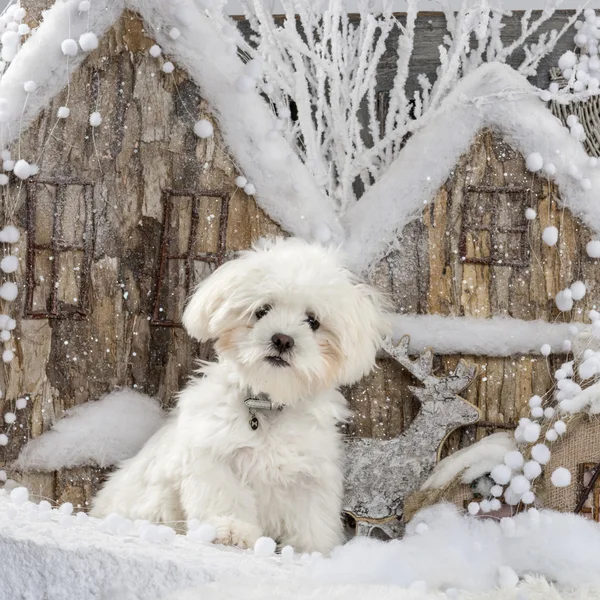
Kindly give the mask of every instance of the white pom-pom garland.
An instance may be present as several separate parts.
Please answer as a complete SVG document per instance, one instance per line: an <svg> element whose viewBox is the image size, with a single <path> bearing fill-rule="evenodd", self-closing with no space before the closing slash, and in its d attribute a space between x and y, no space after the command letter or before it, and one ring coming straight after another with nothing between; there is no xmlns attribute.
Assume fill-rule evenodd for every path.
<svg viewBox="0 0 600 600"><path fill-rule="evenodd" d="M173 72L175 68L172 62L168 61L164 63L162 67L163 72L169 74Z"/></svg>
<svg viewBox="0 0 600 600"><path fill-rule="evenodd" d="M553 429L550 429L546 432L545 437L547 441L552 442L556 441L559 437L557 432Z"/></svg>
<svg viewBox="0 0 600 600"><path fill-rule="evenodd" d="M28 179L31 175L31 167L27 161L20 159L15 164L13 170L14 174L19 178L23 180Z"/></svg>
<svg viewBox="0 0 600 600"><path fill-rule="evenodd" d="M69 108L65 106L60 106L57 112L57 117L61 119L65 119L69 117L70 113L70 109Z"/></svg>
<svg viewBox="0 0 600 600"><path fill-rule="evenodd" d="M79 44L83 51L88 52L97 49L99 44L97 36L92 32L86 32L79 37Z"/></svg>
<svg viewBox="0 0 600 600"><path fill-rule="evenodd" d="M570 485L571 481L571 474L569 470L563 467L559 467L553 472L551 476L551 480L552 484L556 487L566 487Z"/></svg>
<svg viewBox="0 0 600 600"><path fill-rule="evenodd" d="M247 179L243 176L238 176L237 178L236 176L235 182L236 186L240 188L244 188L247 184L248 183Z"/></svg>
<svg viewBox="0 0 600 600"><path fill-rule="evenodd" d="M154 44L149 50L150 55L155 58L159 57L161 55L162 51L161 47L155 44Z"/></svg>
<svg viewBox="0 0 600 600"><path fill-rule="evenodd" d="M245 187L244 185L244 191L247 195L251 196L255 194L256 193L256 189L254 185L251 183L247 183Z"/></svg>
<svg viewBox="0 0 600 600"><path fill-rule="evenodd" d="M526 161L526 165L527 169L531 172L535 172L540 171L544 163L542 156L539 153L535 152L528 155Z"/></svg>
<svg viewBox="0 0 600 600"><path fill-rule="evenodd" d="M538 395L533 395L529 400L529 404L530 408L540 407L542 403L542 398Z"/></svg>
<svg viewBox="0 0 600 600"><path fill-rule="evenodd" d="M4 257L0 262L0 269L5 273L11 273L16 272L18 268L19 262L18 257L10 255Z"/></svg>
<svg viewBox="0 0 600 600"><path fill-rule="evenodd" d="M14 352L11 350L5 350L2 354L2 359L4 363L11 363L14 358Z"/></svg>
<svg viewBox="0 0 600 600"><path fill-rule="evenodd" d="M276 547L276 542L272 539L268 537L261 537L256 540L254 547L254 552L255 556L262 557L267 557L271 556L275 553Z"/></svg>
<svg viewBox="0 0 600 600"><path fill-rule="evenodd" d="M498 465L493 468L490 474L491 477L496 484L502 485L506 485L510 481L512 474L511 468L506 465Z"/></svg>
<svg viewBox="0 0 600 600"><path fill-rule="evenodd" d="M586 293L586 285L581 281L575 281L570 287L571 292L573 300L577 301L582 300Z"/></svg>
<svg viewBox="0 0 600 600"><path fill-rule="evenodd" d="M0 298L10 302L14 301L17 297L18 293L18 287L16 283L12 282L4 282L0 287Z"/></svg>
<svg viewBox="0 0 600 600"><path fill-rule="evenodd" d="M554 226L549 226L544 229L542 234L542 238L545 244L551 247L555 246L558 240L558 229Z"/></svg>
<svg viewBox="0 0 600 600"><path fill-rule="evenodd" d="M551 352L551 346L548 344L543 344L540 349L540 353L544 356L549 356Z"/></svg>
<svg viewBox="0 0 600 600"><path fill-rule="evenodd" d="M208 138L214 135L214 128L212 124L209 120L205 119L201 119L195 123L194 128L194 132L198 137L203 138Z"/></svg>
<svg viewBox="0 0 600 600"><path fill-rule="evenodd" d="M558 292L555 298L555 303L559 311L563 312L567 312L573 309L573 301L572 294L570 289L566 289Z"/></svg>
<svg viewBox="0 0 600 600"><path fill-rule="evenodd" d="M91 113L89 117L89 124L93 127L99 127L102 122L102 117L100 113L96 111L92 113Z"/></svg>
<svg viewBox="0 0 600 600"><path fill-rule="evenodd" d="M594 258L600 258L600 240L592 240L586 244L586 251L589 257Z"/></svg>
<svg viewBox="0 0 600 600"><path fill-rule="evenodd" d="M475 502L470 502L467 507L467 509L470 515L477 515L480 511L480 507L479 503Z"/></svg>
<svg viewBox="0 0 600 600"><path fill-rule="evenodd" d="M536 211L532 208L527 208L525 212L525 216L527 220L534 220L537 216L537 215Z"/></svg>
<svg viewBox="0 0 600 600"><path fill-rule="evenodd" d="M531 451L531 455L533 459L542 465L544 465L548 463L550 459L551 455L550 449L544 444L536 444Z"/></svg>
<svg viewBox="0 0 600 600"><path fill-rule="evenodd" d="M566 433L567 429L567 427L564 421L560 420L554 424L554 428L556 432L560 435L562 435Z"/></svg>
<svg viewBox="0 0 600 600"><path fill-rule="evenodd" d="M530 460L525 463L523 467L523 474L528 480L532 480L536 478L540 475L542 470L541 466L538 462L534 460Z"/></svg>
<svg viewBox="0 0 600 600"><path fill-rule="evenodd" d="M504 464L508 466L511 470L517 470L521 468L524 463L524 459L522 454L518 450L514 450L509 452L505 454L504 459Z"/></svg>
<svg viewBox="0 0 600 600"><path fill-rule="evenodd" d="M75 56L78 51L78 46L76 40L70 38L64 40L61 44L61 49L64 55L69 56Z"/></svg>
<svg viewBox="0 0 600 600"><path fill-rule="evenodd" d="M530 490L531 485L529 480L523 475L517 475L513 477L510 483L510 489L516 494L521 495Z"/></svg>

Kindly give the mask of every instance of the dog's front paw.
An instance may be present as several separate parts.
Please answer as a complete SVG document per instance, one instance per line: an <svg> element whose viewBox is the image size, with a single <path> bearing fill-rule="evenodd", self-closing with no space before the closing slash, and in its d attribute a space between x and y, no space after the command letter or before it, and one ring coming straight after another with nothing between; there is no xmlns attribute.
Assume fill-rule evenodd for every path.
<svg viewBox="0 0 600 600"><path fill-rule="evenodd" d="M220 544L234 546L244 549L253 547L257 539L263 535L259 527L236 518L227 516L228 517L217 517L210 519L210 523L215 527L216 531L215 544Z"/></svg>

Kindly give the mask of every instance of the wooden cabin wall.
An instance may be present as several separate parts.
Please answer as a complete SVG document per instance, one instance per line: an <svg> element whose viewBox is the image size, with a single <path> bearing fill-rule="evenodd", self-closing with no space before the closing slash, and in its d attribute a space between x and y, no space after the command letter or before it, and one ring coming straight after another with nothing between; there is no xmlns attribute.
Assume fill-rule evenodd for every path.
<svg viewBox="0 0 600 600"><path fill-rule="evenodd" d="M570 313L559 313L553 301L556 293L578 279L585 281L587 289L586 297L575 305L574 314L578 321L596 304L600 290L600 264L586 254L585 245L594 235L557 202L559 192L552 182L527 172L523 158L490 130L478 136L468 154L462 157L450 179L418 220L408 226L400 240L400 247L379 263L374 279L378 286L389 292L398 312L478 317L507 316L525 320L543 319L549 322L569 321ZM532 394L544 394L553 384L553 373L568 356L549 357L519 355L506 357L462 356L466 361L479 367L478 376L463 396L482 410L482 424L468 431L451 436L448 442L450 451L497 429L512 428L519 418L528 415L527 401ZM365 400L366 390L373 380L386 388L386 406L394 403L399 394L406 393L409 376L387 361L382 361L382 369L361 385L356 401L363 408L350 430L358 435L394 436L405 426L410 410L387 409L391 419L381 419L380 398ZM541 239L543 229L551 224L559 229L559 241L555 247L546 246ZM437 356L440 373L453 369L461 356ZM538 218L532 221L524 219L527 206L537 210ZM506 193L502 188L510 187L521 189L521 193ZM489 188L500 188L495 197ZM491 230L480 229L483 224Z"/></svg>
<svg viewBox="0 0 600 600"><path fill-rule="evenodd" d="M192 235L191 251L198 257L201 253L223 254L223 260L261 236L282 231L235 185L236 169L218 132L213 138L198 139L193 132L194 120L212 117L196 86L179 70L167 75L161 71L162 59L151 58L147 50L154 42L144 36L140 19L126 12L71 78L69 89L60 93L13 147L13 153L35 158L41 172L26 183L12 183L4 192L5 221L14 220L24 234L14 250L21 258L19 271L14 275L21 291L17 301L0 307L14 316L36 311L38 318L20 317L11 348L17 353L13 362L0 366L4 396L0 401L0 414L15 408L15 400L26 395L31 399L15 425L3 427L11 442L0 450L0 464L7 465L17 456L22 443L48 429L65 410L123 386L157 397L168 407L192 371L195 359L211 357L210 347L195 343L181 328L156 325L153 319L178 321L187 292L185 284L185 259L167 259L161 287L159 273L167 189L205 191L197 200L175 192L167 198L172 205L168 236L168 254L185 254ZM32 491L43 497L55 497L85 505L98 481L88 468L56 474L28 476ZM191 261L192 285L214 269L214 265L198 260ZM103 116L102 125L94 130L89 124L89 115L96 110ZM57 109L65 104L72 110L68 119L57 120ZM37 244L28 270L26 254L31 242ZM196 213L197 233L191 234L192 209ZM32 290L31 305L27 305L27 286ZM31 269L33 273L29 286L23 285ZM51 287L58 286L53 307Z"/></svg>

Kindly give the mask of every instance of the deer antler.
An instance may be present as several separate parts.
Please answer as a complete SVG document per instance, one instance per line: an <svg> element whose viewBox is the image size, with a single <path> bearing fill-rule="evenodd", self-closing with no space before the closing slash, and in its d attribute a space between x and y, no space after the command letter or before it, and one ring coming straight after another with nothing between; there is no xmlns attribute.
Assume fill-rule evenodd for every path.
<svg viewBox="0 0 600 600"><path fill-rule="evenodd" d="M475 377L477 370L476 366L468 366L462 358L454 371L442 377L438 377L433 374L433 353L431 349L427 349L414 361L408 357L408 352L410 340L410 336L403 336L395 346L389 338L384 344L384 350L411 373L417 379L423 383L424 388L416 387L410 387L411 391L422 400L444 400L452 398L457 395L467 387Z"/></svg>

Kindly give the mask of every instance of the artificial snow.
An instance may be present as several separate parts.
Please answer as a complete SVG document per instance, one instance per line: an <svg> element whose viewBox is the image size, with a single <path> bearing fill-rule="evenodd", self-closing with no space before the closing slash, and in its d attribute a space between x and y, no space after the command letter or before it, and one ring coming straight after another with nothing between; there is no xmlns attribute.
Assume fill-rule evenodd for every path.
<svg viewBox="0 0 600 600"><path fill-rule="evenodd" d="M397 314L390 316L394 339L398 340L405 335L410 335L410 352L422 352L429 347L442 354L470 354L488 356L511 356L515 354L540 354L542 345L546 346L549 354L553 352L562 352L563 341L571 336L568 323L549 323L543 320L524 320L501 316L489 318L463 317L453 317L433 314L429 315Z"/></svg>
<svg viewBox="0 0 600 600"><path fill-rule="evenodd" d="M156 400L128 389L124 389L108 394L97 401L88 402L70 410L56 422L51 430L29 441L23 448L14 464L15 469L24 470L53 471L61 469L93 464L102 467L107 467L115 464L136 454L150 437L164 424L166 415Z"/></svg>
<svg viewBox="0 0 600 600"><path fill-rule="evenodd" d="M420 489L442 488L460 475L462 483L470 483L488 473L495 467L502 462L507 454L515 449L515 439L506 432L500 432L488 436L472 445L455 452L438 463L430 476Z"/></svg>
<svg viewBox="0 0 600 600"><path fill-rule="evenodd" d="M0 598L32 597L47 600L159 600L239 600L302 600L359 598L363 600L441 600L448 597L463 600L557 600L564 597L542 580L526 579L533 574L582 591L591 586L600 586L600 527L595 522L574 515L532 510L501 521L460 515L453 505L439 505L419 512L408 526L406 538L386 543L372 538L358 538L334 551L329 558L316 554L294 559L293 549L287 546L280 555L257 556L252 550L245 551L199 542L192 537L158 533L169 530L137 521L122 529L125 519L113 517L110 524L94 518L74 517L52 509L48 503L37 505L29 502L19 487L16 500L0 496L0 553L3 557L3 575L0 579ZM503 584L510 570L515 574L511 581L524 591L512 590L512 596L492 591ZM21 575L26 563L28 576ZM591 596L573 595L580 600Z"/></svg>

